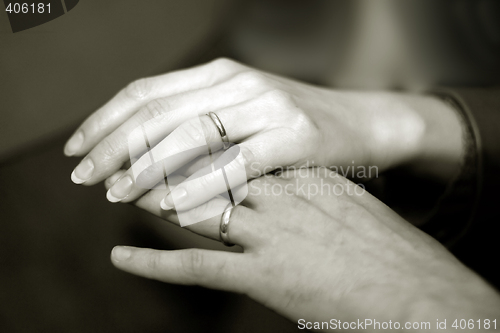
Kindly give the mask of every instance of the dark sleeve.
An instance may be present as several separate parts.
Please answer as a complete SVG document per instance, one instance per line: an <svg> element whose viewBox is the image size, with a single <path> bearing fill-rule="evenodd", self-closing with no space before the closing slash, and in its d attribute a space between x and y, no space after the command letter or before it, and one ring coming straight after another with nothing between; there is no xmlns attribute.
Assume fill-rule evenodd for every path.
<svg viewBox="0 0 500 333"><path fill-rule="evenodd" d="M452 251L466 264L498 287L500 286L500 272L498 268L498 260L500 256L500 195L498 190L500 183L500 88L448 89L446 93L458 103L465 115L466 119L475 138L478 160L477 174L478 184L478 190L477 202L471 224L465 235Z"/></svg>

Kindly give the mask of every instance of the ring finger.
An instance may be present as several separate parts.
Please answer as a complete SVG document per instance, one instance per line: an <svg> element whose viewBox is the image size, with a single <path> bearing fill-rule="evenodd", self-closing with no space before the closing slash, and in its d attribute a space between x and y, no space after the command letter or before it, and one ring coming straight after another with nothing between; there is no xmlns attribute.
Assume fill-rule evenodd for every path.
<svg viewBox="0 0 500 333"><path fill-rule="evenodd" d="M205 115L191 119L183 123L147 153L140 157L121 179L108 191L107 198L113 202L128 202L136 199L150 188L167 176L201 155L209 153L209 146L212 153L221 148L222 140L218 129L210 117ZM227 135L232 142L240 142L254 134L267 128L273 122L264 121L264 117L255 117L261 104L260 100L256 99L216 111L219 117L223 120Z"/></svg>
<svg viewBox="0 0 500 333"><path fill-rule="evenodd" d="M263 233L259 231L258 222L260 219L255 211L243 205L235 206L231 212L228 233L229 241L245 248L250 248L261 243ZM216 198L190 211L184 212L184 219L189 218L196 219L202 214L208 211L221 213L197 223L186 226L187 229L198 234L221 242L219 229L221 221L221 214L229 202L221 198ZM179 225L179 217L172 211L165 211L160 208L160 203L166 194L166 190L161 190L153 189L133 203L138 207L166 220L175 224Z"/></svg>

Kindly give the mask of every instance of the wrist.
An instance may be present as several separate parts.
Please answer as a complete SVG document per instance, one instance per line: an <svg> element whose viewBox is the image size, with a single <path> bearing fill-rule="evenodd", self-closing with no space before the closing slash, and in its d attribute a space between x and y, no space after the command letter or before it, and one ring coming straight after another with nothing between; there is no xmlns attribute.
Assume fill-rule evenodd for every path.
<svg viewBox="0 0 500 333"><path fill-rule="evenodd" d="M398 93L381 92L379 93L368 93L367 104L372 115L367 143L372 158L371 163L378 166L381 170L411 164L418 160L424 150L425 138L428 130L429 124L428 120L419 112L420 96Z"/></svg>
<svg viewBox="0 0 500 333"><path fill-rule="evenodd" d="M338 163L339 160L349 164L353 160L361 165L377 166L380 171L400 166L408 167L412 171L439 178L446 179L459 170L464 148L462 141L464 127L458 114L453 108L436 97L414 94L385 92L330 91L335 108L328 111L328 116L324 119L333 119L333 123L329 121L318 122L324 133L331 133L338 136L341 131L352 133L352 137L346 136L343 149L330 149L331 143L339 142L338 137L326 134L324 147L330 147L322 152L329 162ZM343 125L337 129L338 123Z"/></svg>
<svg viewBox="0 0 500 333"><path fill-rule="evenodd" d="M429 177L435 178L440 181L447 182L454 178L460 171L463 158L465 154L464 138L465 126L458 112L454 108L437 97L431 96L403 94L399 97L421 120L424 125L421 135L417 140L416 147L413 155L405 164L412 172Z"/></svg>

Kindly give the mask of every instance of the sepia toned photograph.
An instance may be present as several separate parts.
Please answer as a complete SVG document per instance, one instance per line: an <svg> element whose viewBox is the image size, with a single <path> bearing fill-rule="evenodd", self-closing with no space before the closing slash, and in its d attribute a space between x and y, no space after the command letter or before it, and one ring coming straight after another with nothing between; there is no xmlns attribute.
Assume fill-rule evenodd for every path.
<svg viewBox="0 0 500 333"><path fill-rule="evenodd" d="M0 332L128 333L423 332L500 332L500 0L74 0L4 1L0 8Z"/></svg>

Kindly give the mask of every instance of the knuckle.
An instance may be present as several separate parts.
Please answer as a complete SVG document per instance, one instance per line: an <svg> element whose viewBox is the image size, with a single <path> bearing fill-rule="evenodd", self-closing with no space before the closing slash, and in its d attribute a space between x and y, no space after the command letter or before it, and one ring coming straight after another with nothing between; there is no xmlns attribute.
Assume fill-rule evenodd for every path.
<svg viewBox="0 0 500 333"><path fill-rule="evenodd" d="M181 257L181 264L182 270L185 275L191 279L197 279L203 276L202 272L204 265L204 256L201 250L197 249L190 249L184 251Z"/></svg>
<svg viewBox="0 0 500 333"><path fill-rule="evenodd" d="M249 214L247 209L244 209L243 206L237 205L233 210L231 216L232 220L237 221L244 221L246 222L241 225L248 225L246 226L253 224L254 221ZM234 228L232 231L233 235L238 229Z"/></svg>
<svg viewBox="0 0 500 333"><path fill-rule="evenodd" d="M296 108L296 105L292 95L289 93L283 90L279 89L275 89L266 93L262 96L265 100L275 106L282 107L284 107L288 109Z"/></svg>
<svg viewBox="0 0 500 333"><path fill-rule="evenodd" d="M233 60L226 58L218 58L203 66L204 70L206 70L211 74L210 76L212 77L210 86L214 84L221 79L226 79L246 68L246 67L239 63Z"/></svg>
<svg viewBox="0 0 500 333"><path fill-rule="evenodd" d="M146 261L146 265L149 270L155 270L161 267L161 259L159 255L154 254L150 254L147 259Z"/></svg>
<svg viewBox="0 0 500 333"><path fill-rule="evenodd" d="M96 135L101 132L104 131L107 123L105 118L103 114L99 111L94 113L83 123L82 127L85 133L85 135L91 136Z"/></svg>
<svg viewBox="0 0 500 333"><path fill-rule="evenodd" d="M234 62L234 61L228 58L224 57L220 57L213 60L209 63L215 66L229 66L233 64Z"/></svg>
<svg viewBox="0 0 500 333"><path fill-rule="evenodd" d="M255 155L253 151L248 147L240 145L240 154L241 158L237 159L237 161L240 161L240 165L243 167L247 168L251 166L251 165L255 160Z"/></svg>
<svg viewBox="0 0 500 333"><path fill-rule="evenodd" d="M235 61L231 59L223 57L220 57L208 63L208 66L213 67L217 69L235 69L241 65Z"/></svg>
<svg viewBox="0 0 500 333"><path fill-rule="evenodd" d="M286 115L287 123L289 128L299 133L306 133L309 135L312 133L318 133L318 129L316 123L297 104L294 95L282 89L275 89L262 95L262 100L265 105L276 111L276 114L281 116Z"/></svg>
<svg viewBox="0 0 500 333"><path fill-rule="evenodd" d="M158 117L165 113L166 109L165 101L160 102L160 101L155 99L147 103L143 108L142 112L146 119L153 119Z"/></svg>
<svg viewBox="0 0 500 333"><path fill-rule="evenodd" d="M183 138L185 143L187 147L191 147L193 143L197 143L205 141L205 135L202 127L201 129L199 125L200 121L196 118L188 120L179 126L177 130L181 138Z"/></svg>
<svg viewBox="0 0 500 333"><path fill-rule="evenodd" d="M144 99L150 94L152 86L151 79L147 78L143 78L134 81L127 85L125 89L125 94L129 97L135 100L142 100Z"/></svg>
<svg viewBox="0 0 500 333"><path fill-rule="evenodd" d="M119 151L119 147L116 142L108 137L106 137L101 143L101 152L105 157L110 159L113 158L118 155Z"/></svg>
<svg viewBox="0 0 500 333"><path fill-rule="evenodd" d="M318 129L318 127L314 121L307 115L299 109L297 109L295 114L291 118L293 119L290 124L290 128L298 135L303 138L308 138L308 142L310 142L310 145L317 145L321 140L321 134Z"/></svg>
<svg viewBox="0 0 500 333"><path fill-rule="evenodd" d="M306 133L316 132L316 126L312 119L300 109L295 109L294 116L295 121L294 123L296 128L302 130Z"/></svg>
<svg viewBox="0 0 500 333"><path fill-rule="evenodd" d="M254 70L249 70L238 73L234 78L234 79L238 84L243 85L247 87L261 87L266 85L268 81L267 77L263 74Z"/></svg>

